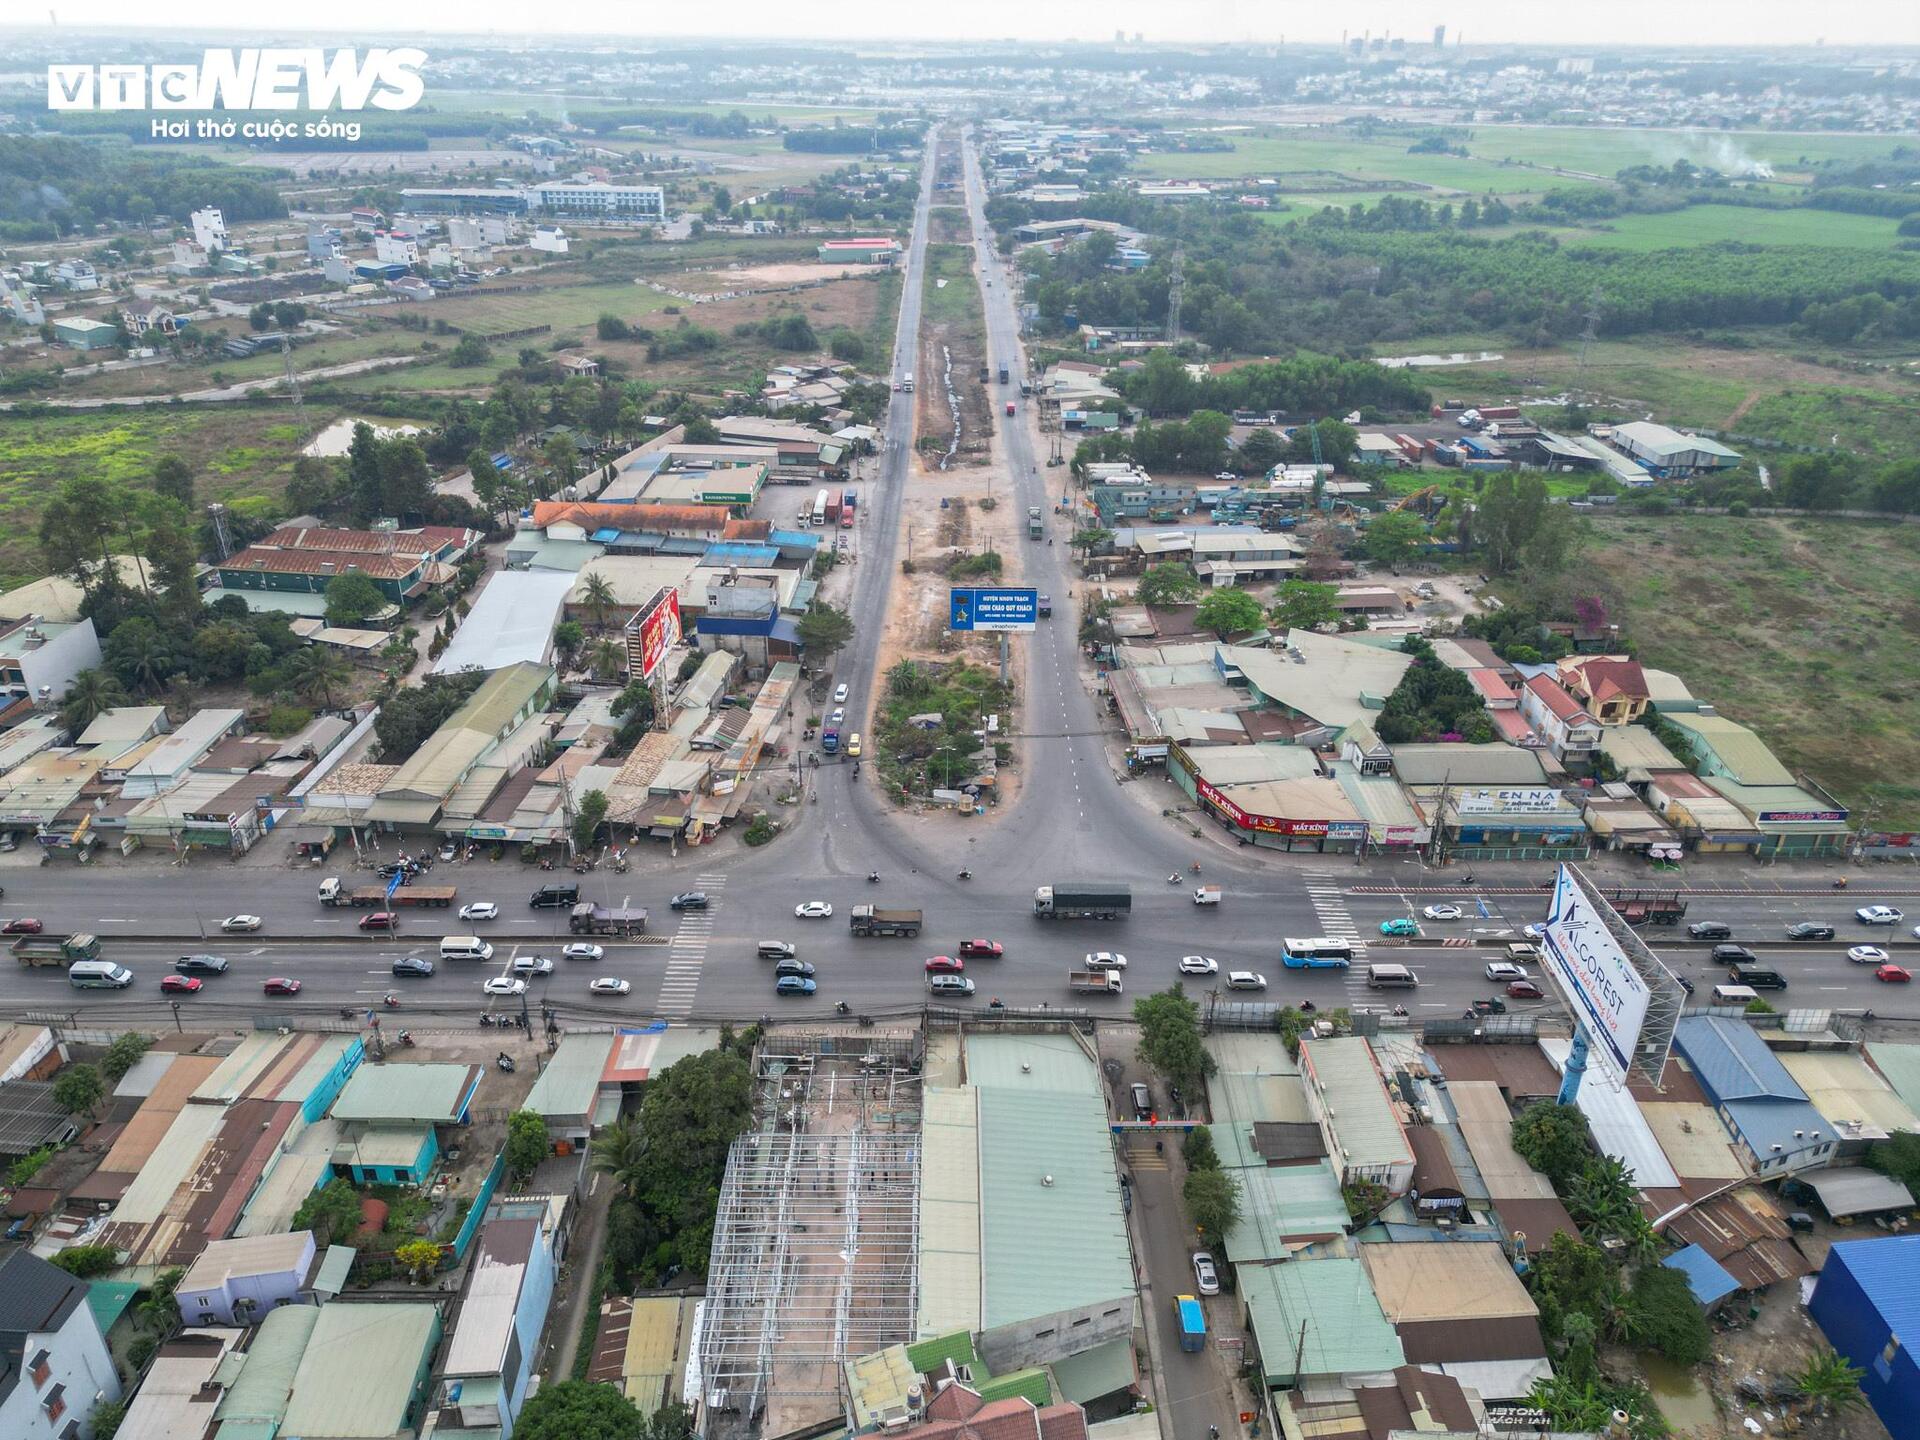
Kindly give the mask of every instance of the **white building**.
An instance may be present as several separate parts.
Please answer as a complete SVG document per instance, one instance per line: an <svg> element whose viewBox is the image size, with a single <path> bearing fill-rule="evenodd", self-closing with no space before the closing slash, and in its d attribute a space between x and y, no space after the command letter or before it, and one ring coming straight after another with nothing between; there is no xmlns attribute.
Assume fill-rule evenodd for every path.
<svg viewBox="0 0 1920 1440"><path fill-rule="evenodd" d="M119 1399L122 1383L87 1298L89 1286L24 1249L16 1249L0 1268L0 1343L10 1362L0 1369L0 1433L12 1440L91 1440L93 1411L98 1402Z"/></svg>
<svg viewBox="0 0 1920 1440"><path fill-rule="evenodd" d="M64 697L77 673L102 665L102 652L92 619L86 618L70 623L50 622L35 614L14 621L0 621L0 693L17 698L56 701Z"/></svg>
<svg viewBox="0 0 1920 1440"><path fill-rule="evenodd" d="M419 262L418 242L409 234L402 232L376 232L374 237L375 261L381 264L397 264L412 266Z"/></svg>
<svg viewBox="0 0 1920 1440"><path fill-rule="evenodd" d="M225 249L228 243L228 236L223 214L218 208L207 207L190 213L189 219L195 241L204 252L218 248Z"/></svg>
<svg viewBox="0 0 1920 1440"><path fill-rule="evenodd" d="M101 287L97 272L90 262L76 258L61 260L54 272L55 283L64 288L73 291L90 291Z"/></svg>
<svg viewBox="0 0 1920 1440"><path fill-rule="evenodd" d="M527 188L526 195L529 206L550 214L664 220L664 189L650 185L614 185L601 182L549 182Z"/></svg>
<svg viewBox="0 0 1920 1440"><path fill-rule="evenodd" d="M564 231L558 227L537 227L534 232L530 244L534 250L550 253L563 254L570 250L570 242Z"/></svg>
<svg viewBox="0 0 1920 1440"><path fill-rule="evenodd" d="M512 238L517 227L505 217L493 216L458 216L447 219L447 239L456 250L478 249L485 246L504 245Z"/></svg>

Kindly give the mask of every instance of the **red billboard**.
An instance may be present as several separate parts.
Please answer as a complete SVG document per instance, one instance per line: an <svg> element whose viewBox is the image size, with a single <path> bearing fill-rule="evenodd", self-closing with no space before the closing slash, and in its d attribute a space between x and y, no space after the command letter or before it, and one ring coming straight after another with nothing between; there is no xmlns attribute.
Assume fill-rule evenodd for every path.
<svg viewBox="0 0 1920 1440"><path fill-rule="evenodd" d="M639 610L628 625L628 664L630 673L644 682L650 680L668 653L681 639L682 631L677 588L665 586Z"/></svg>
<svg viewBox="0 0 1920 1440"><path fill-rule="evenodd" d="M1297 820L1253 814L1246 811L1213 786L1196 775L1194 781L1197 792L1202 799L1215 807L1240 828L1284 835L1313 836L1328 835L1331 823L1325 820Z"/></svg>

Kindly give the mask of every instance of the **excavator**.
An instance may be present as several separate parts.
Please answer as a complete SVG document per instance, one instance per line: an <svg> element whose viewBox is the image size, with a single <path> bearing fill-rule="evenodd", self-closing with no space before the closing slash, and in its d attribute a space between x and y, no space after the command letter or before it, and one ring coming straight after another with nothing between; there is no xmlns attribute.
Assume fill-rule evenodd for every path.
<svg viewBox="0 0 1920 1440"><path fill-rule="evenodd" d="M1417 508L1423 516L1430 516L1430 510L1436 511L1440 507L1424 504L1438 494L1441 487L1437 485L1429 485L1404 497L1390 508L1388 513L1397 513Z"/></svg>

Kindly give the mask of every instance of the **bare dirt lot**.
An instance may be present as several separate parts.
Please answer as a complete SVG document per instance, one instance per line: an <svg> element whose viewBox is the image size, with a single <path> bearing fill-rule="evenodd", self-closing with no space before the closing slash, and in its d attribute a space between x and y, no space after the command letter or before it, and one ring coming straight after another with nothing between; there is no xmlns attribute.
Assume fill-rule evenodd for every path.
<svg viewBox="0 0 1920 1440"><path fill-rule="evenodd" d="M848 268L837 269L814 262L793 262L729 267L725 269L690 272L679 279L676 287L693 292L708 291L716 293L752 288L776 288L855 276L863 272Z"/></svg>

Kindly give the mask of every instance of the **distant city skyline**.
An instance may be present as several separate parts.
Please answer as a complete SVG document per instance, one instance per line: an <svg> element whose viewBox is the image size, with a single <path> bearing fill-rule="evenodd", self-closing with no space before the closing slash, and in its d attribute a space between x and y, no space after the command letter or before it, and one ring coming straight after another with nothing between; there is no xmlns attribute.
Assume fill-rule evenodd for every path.
<svg viewBox="0 0 1920 1440"><path fill-rule="evenodd" d="M1544 5L1534 0L1382 0L1337 9L1255 0L1062 0L1042 8L1020 0L974 0L962 10L854 0L807 13L803 29L785 0L737 0L715 7L640 7L627 0L576 0L536 18L542 35L793 40L1062 41L1110 42L1117 31L1152 42L1334 43L1345 33L1401 36L1412 46L1427 46L1437 25L1469 45L1530 44L1599 48L1611 45L1739 48L1760 45L1920 46L1920 5L1881 0L1830 7L1810 7L1798 0L1609 0L1608 4ZM307 27L279 33L340 35L364 28L367 38L434 34L524 36L533 17L525 6L494 0L420 0L399 8L384 0L332 0ZM151 0L70 0L31 13L23 6L15 22L44 32L50 14L59 28L161 28L257 35L275 25L254 0L196 0L189 24L156 26Z"/></svg>

